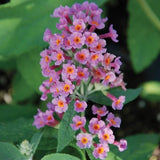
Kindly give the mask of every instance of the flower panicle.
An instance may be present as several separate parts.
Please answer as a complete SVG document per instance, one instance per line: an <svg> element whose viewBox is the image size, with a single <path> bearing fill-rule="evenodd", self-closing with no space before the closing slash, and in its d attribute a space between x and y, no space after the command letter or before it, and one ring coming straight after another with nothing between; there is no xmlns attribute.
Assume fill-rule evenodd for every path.
<svg viewBox="0 0 160 160"><path fill-rule="evenodd" d="M47 104L48 109L44 112L38 109L38 114L34 116L34 124L38 129L47 125L54 127L55 125L59 124L59 120L63 118L63 114L67 111L70 102L74 100L74 109L78 115L79 111L83 116L76 115L72 120L71 128L74 130L81 130L81 132L76 136L77 144L80 148L90 148L92 145L95 148L93 152L94 157L102 159L106 158L109 151L109 147L108 144L116 145L121 152L127 148L127 141L125 140L116 141L114 134L111 128L114 127L120 128L121 119L108 111L106 106L99 107L95 105L92 106L92 113L98 116L90 119L88 127L86 124L86 118L84 113L87 107L87 97L89 93L88 84L101 83L104 87L111 88L119 86L124 90L126 90L124 81L123 80L123 74L120 69L122 63L119 57L107 52L106 43L106 38L110 38L113 42L118 42L118 35L112 24L110 25L108 33L99 35L94 31L104 28L108 18L101 18L102 9L99 8L96 4L85 1L83 4L75 3L72 7L65 6L61 6L55 9L51 17L58 17L59 21L56 25L57 29L61 31L61 33L53 33L48 27L44 33L43 40L49 44L49 47L44 50L40 53L41 58L40 63L42 71L42 75L47 78L42 83L39 88L42 93L41 100L45 102L48 98L48 94L52 96L52 101ZM125 96L116 97L109 93L105 96L112 100L112 106L113 110L121 110L125 101ZM97 144L93 141L96 135L100 141ZM53 113L58 115L59 119L54 118ZM106 121L100 118L106 116Z"/></svg>

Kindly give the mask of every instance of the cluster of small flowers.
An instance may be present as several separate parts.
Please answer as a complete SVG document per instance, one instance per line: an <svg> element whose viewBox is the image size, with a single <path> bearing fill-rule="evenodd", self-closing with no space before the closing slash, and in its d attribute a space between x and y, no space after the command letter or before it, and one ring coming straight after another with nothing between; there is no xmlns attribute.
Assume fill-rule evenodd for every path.
<svg viewBox="0 0 160 160"><path fill-rule="evenodd" d="M106 42L103 38L111 38L114 42L118 42L117 38L118 36L117 32L113 29L113 25L110 25L109 32L98 36L94 31L97 29L104 29L107 18L102 19L101 16L102 10L94 3L88 3L87 1L82 4L76 3L70 8L68 6L56 8L51 16L60 18L59 23L57 23L57 28L63 32L54 34L47 28L43 36L44 41L49 42L49 48L44 50L40 54L42 58L40 62L43 76L47 78L40 87L40 91L43 93L40 100L46 101L48 94L52 94L53 100L47 104L48 109L45 113L39 110L37 116L36 114L34 124L38 129L46 125L53 126L57 125L59 122L54 118L53 113L56 112L60 119L63 117L63 113L67 111L69 103L74 100L74 110L78 113L83 113L87 107L87 92L83 91L83 95L80 91L82 86L84 90L84 84L95 83L100 83L105 87L115 87L120 86L125 90L125 84L123 80L123 75L120 70L121 63L120 58L112 54L106 52ZM85 128L86 122L86 117L77 115L72 119L73 123L71 126L73 130L82 130L77 136L77 145L81 148L89 148L93 145L95 148L93 152L94 157L97 158L104 159L107 155L109 148L108 143L116 145L121 152L127 148L127 141L122 138L119 142L115 141L115 137L110 127L120 127L121 121L119 117L115 117L113 113L107 111L106 105L100 108L94 105L92 107L93 114L97 114L97 118L92 118L89 122L88 128L90 133L87 133ZM117 98L109 93L106 96L112 100L112 108L115 110L120 110L123 108L123 104L125 100L125 96L121 96ZM97 135L100 141L97 145L93 139ZM107 115L106 121L101 120L101 117Z"/></svg>

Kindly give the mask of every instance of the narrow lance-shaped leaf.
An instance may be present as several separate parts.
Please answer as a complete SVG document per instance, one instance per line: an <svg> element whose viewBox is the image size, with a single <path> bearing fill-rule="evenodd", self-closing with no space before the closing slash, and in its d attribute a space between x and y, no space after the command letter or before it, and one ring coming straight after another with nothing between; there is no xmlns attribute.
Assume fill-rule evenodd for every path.
<svg viewBox="0 0 160 160"><path fill-rule="evenodd" d="M31 140L32 150L33 155L35 153L40 141L43 134L43 132L38 132L40 133L35 133L32 138Z"/></svg>
<svg viewBox="0 0 160 160"><path fill-rule="evenodd" d="M74 101L70 102L70 103L68 107L68 110L66 111L60 124L60 126L58 134L58 141L57 152L59 152L65 147L69 144L74 137L75 131L73 130L72 129L70 125L72 122L72 118L76 115L76 111L75 113L73 106L74 106Z"/></svg>
<svg viewBox="0 0 160 160"><path fill-rule="evenodd" d="M112 94L116 97L118 98L119 96L124 95L126 98L125 104L126 104L132 101L140 94L141 90L141 88L133 89L128 89L125 91L121 89L117 88L112 88L114 89L110 89L106 91ZM103 92L99 91L97 91L93 93L88 96L88 100L90 100L96 103L104 105L111 105L112 101L105 95L104 96Z"/></svg>

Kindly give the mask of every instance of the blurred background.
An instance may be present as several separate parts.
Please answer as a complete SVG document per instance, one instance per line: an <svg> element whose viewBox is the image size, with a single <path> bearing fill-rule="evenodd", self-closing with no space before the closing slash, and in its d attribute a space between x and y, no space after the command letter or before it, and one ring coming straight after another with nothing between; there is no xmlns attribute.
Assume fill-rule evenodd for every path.
<svg viewBox="0 0 160 160"><path fill-rule="evenodd" d="M44 110L46 109L45 103L40 101L41 94L39 91L39 87L44 79L42 75L39 63L40 59L40 52L49 45L43 41L43 34L46 28L51 29L53 34L59 31L55 28L58 19L50 17L54 9L60 5L66 5L71 6L74 2L74 0L33 0L0 0L0 138L3 141L7 141L17 142L21 140L25 137L30 137L36 129L32 126L33 116L37 111L37 106ZM120 114L122 121L121 127L117 133L118 138L125 137L131 135L142 133L150 133L159 134L160 130L160 54L160 0L93 0L89 2L96 2L103 10L103 17L107 16L109 19L106 24L106 28L102 30L98 31L98 33L106 33L110 24L113 24L113 28L116 29L119 35L119 43L114 43L107 39L107 51L120 57L123 64L121 69L124 74L124 80L127 84L126 88L133 88L133 89L141 87L142 91L137 99L127 104ZM20 139L11 138L10 133L6 133L9 127L15 125L23 129L23 133L19 134ZM83 0L76 1L82 3ZM13 127L10 131L14 132ZM14 123L10 124L12 120ZM21 126L23 121L23 127Z"/></svg>

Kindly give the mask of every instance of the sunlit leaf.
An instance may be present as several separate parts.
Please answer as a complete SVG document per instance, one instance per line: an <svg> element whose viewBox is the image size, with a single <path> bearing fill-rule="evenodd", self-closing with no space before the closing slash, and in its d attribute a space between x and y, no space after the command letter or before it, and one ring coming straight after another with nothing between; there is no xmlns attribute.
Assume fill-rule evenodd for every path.
<svg viewBox="0 0 160 160"><path fill-rule="evenodd" d="M160 82L156 81L149 81L151 82L146 82L143 84L142 85L143 91L142 89L141 97L147 100L158 102L160 101Z"/></svg>
<svg viewBox="0 0 160 160"><path fill-rule="evenodd" d="M26 160L26 159L15 146L9 143L4 142L0 142L0 159L3 160Z"/></svg>
<svg viewBox="0 0 160 160"><path fill-rule="evenodd" d="M54 153L56 154L51 154L47 155L40 160L54 160L52 159L57 160L81 160L78 158L67 154L61 153Z"/></svg>

